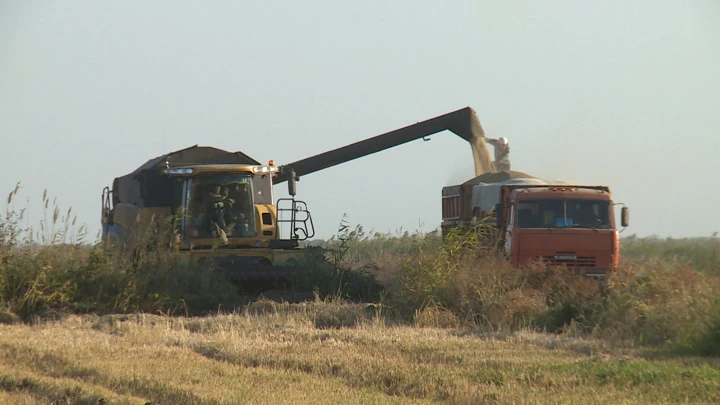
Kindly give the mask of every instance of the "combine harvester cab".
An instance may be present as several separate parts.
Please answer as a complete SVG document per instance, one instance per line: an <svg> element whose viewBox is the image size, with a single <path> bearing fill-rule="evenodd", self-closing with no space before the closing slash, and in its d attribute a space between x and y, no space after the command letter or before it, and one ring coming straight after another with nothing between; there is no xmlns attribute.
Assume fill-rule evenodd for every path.
<svg viewBox="0 0 720 405"><path fill-rule="evenodd" d="M490 222L494 226L500 247L511 264L517 266L522 266L535 261L541 261L551 265L569 267L586 276L603 277L618 266L620 254L619 249L619 234L614 216L614 205L609 188L605 186L588 186L568 182L546 181L518 172L501 172L479 176L461 185L443 188L443 222L442 227L444 234L451 228L468 226L480 220ZM621 227L628 226L628 209L624 206L621 211Z"/></svg>
<svg viewBox="0 0 720 405"><path fill-rule="evenodd" d="M251 280L286 276L308 251L299 248L299 242L315 236L312 218L305 202L294 199L295 187L294 176L290 175L289 188L293 197L279 200L277 205L273 203L273 179L282 169L273 164L263 165L240 152L229 152L214 148L195 146L152 159L130 174L114 179L112 190L105 187L102 199L103 241L105 245L121 242L135 247L171 246L177 249L184 260L195 263L205 263L228 274L232 278ZM283 238L280 231L287 226L288 237Z"/></svg>

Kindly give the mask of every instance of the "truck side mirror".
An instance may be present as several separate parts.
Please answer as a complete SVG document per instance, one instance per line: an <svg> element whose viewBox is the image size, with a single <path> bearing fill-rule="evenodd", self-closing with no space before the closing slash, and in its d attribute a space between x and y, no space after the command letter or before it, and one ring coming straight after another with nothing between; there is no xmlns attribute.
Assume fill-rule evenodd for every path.
<svg viewBox="0 0 720 405"><path fill-rule="evenodd" d="M621 210L621 227L625 227L629 226L629 208L627 207L622 207Z"/></svg>
<svg viewBox="0 0 720 405"><path fill-rule="evenodd" d="M296 194L296 174L293 169L293 171L291 171L290 177L288 181L288 192L290 196L294 197Z"/></svg>
<svg viewBox="0 0 720 405"><path fill-rule="evenodd" d="M499 203L495 205L496 228L501 228L503 227L504 219L504 204L500 203Z"/></svg>

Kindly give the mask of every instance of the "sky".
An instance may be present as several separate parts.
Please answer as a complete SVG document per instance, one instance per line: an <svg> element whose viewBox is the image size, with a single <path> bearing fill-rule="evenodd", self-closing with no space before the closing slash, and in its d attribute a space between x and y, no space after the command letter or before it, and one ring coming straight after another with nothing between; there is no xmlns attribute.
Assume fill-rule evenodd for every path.
<svg viewBox="0 0 720 405"><path fill-rule="evenodd" d="M34 227L43 216L42 196L45 189L65 213L69 207L93 240L100 228L101 189L151 158L196 144L245 153L262 162L288 163L467 106L476 110L487 136L510 139L512 168L544 179L561 179L611 187L615 202L630 206L631 222L624 235L675 237L709 236L720 230L720 162L720 1L653 0L582 2L568 0L341 2L335 0L281 1L4 1L0 6L0 193L8 193L20 182L20 194L7 209L26 210L26 223ZM447 131L431 136L429 142L416 141L300 178L297 198L307 201L319 239L334 236L343 217L351 226L362 225L366 231L396 234L433 231L441 222L441 187L463 182L475 176L470 144ZM276 185L275 198L287 196L286 185Z"/></svg>

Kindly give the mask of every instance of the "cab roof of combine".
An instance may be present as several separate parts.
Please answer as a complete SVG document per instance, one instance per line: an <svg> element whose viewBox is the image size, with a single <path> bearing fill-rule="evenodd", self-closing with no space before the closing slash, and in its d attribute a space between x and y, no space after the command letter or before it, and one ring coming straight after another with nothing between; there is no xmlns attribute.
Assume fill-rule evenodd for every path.
<svg viewBox="0 0 720 405"><path fill-rule="evenodd" d="M133 173L139 173L147 169L170 167L199 165L222 164L237 164L260 165L260 163L247 155L239 151L235 152L231 152L212 147L194 145L194 146L179 150L151 159L134 171Z"/></svg>
<svg viewBox="0 0 720 405"><path fill-rule="evenodd" d="M143 206L154 205L153 201L148 201L149 196L159 195L169 191L162 187L167 187L166 181L160 178L160 171L166 168L202 165L260 165L260 163L242 152L231 152L212 147L194 145L194 146L179 150L151 159L132 172L123 176L115 178L112 186L114 203L125 202ZM157 190L154 192L143 192L143 190Z"/></svg>

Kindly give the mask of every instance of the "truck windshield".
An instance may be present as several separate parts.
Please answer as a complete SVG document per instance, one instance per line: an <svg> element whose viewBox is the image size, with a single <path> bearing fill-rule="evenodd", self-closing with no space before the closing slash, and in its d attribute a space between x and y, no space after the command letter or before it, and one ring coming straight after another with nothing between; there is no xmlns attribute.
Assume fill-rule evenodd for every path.
<svg viewBox="0 0 720 405"><path fill-rule="evenodd" d="M611 229L610 202L601 200L579 199L543 199L541 200L524 200L519 202L517 206L517 223L519 228L572 228Z"/></svg>
<svg viewBox="0 0 720 405"><path fill-rule="evenodd" d="M222 237L223 232L226 237L255 237L255 219L252 195L252 184L250 174L223 173L221 174L201 175L194 177L190 183L185 223L186 234L192 238L211 238Z"/></svg>

